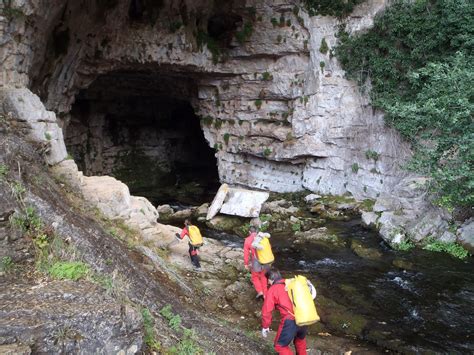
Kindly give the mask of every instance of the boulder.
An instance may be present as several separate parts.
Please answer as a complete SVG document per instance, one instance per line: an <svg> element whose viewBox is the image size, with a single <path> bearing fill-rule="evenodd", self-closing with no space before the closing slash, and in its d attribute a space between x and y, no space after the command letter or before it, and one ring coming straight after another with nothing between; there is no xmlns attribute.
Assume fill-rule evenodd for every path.
<svg viewBox="0 0 474 355"><path fill-rule="evenodd" d="M368 247L363 244L359 241L355 240L352 240L351 244L351 248L354 252L356 254L360 257L365 259L374 260L376 261L381 259L382 255L382 253L378 250L377 249Z"/></svg>
<svg viewBox="0 0 474 355"><path fill-rule="evenodd" d="M27 88L15 89L0 89L0 102L3 102L3 114L11 113L13 118L21 122L26 122L31 128L28 136L34 141L42 144L44 148L46 162L50 165L54 165L62 161L66 158L67 154L62 130L57 123L55 114L51 111L47 111L38 96L34 94Z"/></svg>
<svg viewBox="0 0 474 355"><path fill-rule="evenodd" d="M113 177L107 176L93 176L89 177L84 177L82 188L82 192L85 200L88 201L98 207L103 214L109 218L128 218L130 213L131 203L131 198L128 186Z"/></svg>
<svg viewBox="0 0 474 355"><path fill-rule="evenodd" d="M77 165L73 159L67 159L53 166L51 169L54 175L61 181L63 181L73 189L76 191L80 191L84 180L83 172L79 171Z"/></svg>
<svg viewBox="0 0 474 355"><path fill-rule="evenodd" d="M156 208L158 213L160 216L161 217L163 215L170 215L174 213L174 211L171 207L170 205L166 204L165 205L161 205Z"/></svg>
<svg viewBox="0 0 474 355"><path fill-rule="evenodd" d="M312 203L317 200L321 198L321 196L316 194L310 194L308 195L304 198L305 202L310 203Z"/></svg>
<svg viewBox="0 0 474 355"><path fill-rule="evenodd" d="M376 225L377 220L379 216L376 213L372 212L363 212L361 216L363 225L364 225L367 227L375 227Z"/></svg>
<svg viewBox="0 0 474 355"><path fill-rule="evenodd" d="M255 218L259 216L262 205L269 197L269 193L238 188L230 188L220 210L221 213L230 215Z"/></svg>
<svg viewBox="0 0 474 355"><path fill-rule="evenodd" d="M209 209L209 205L208 203L204 203L196 209L195 214L196 217L200 217L205 216L207 217L207 213Z"/></svg>
<svg viewBox="0 0 474 355"><path fill-rule="evenodd" d="M295 214L299 212L299 208L295 207L290 201L285 200L281 199L283 200L279 200L268 202L263 204L262 208L262 212L267 213L274 214L278 214L282 216L287 216Z"/></svg>
<svg viewBox="0 0 474 355"><path fill-rule="evenodd" d="M469 251L474 254L474 218L472 218L468 220L458 229L457 234L457 238L458 242L464 246Z"/></svg>
<svg viewBox="0 0 474 355"><path fill-rule="evenodd" d="M219 211L227 195L229 188L227 184L222 184L219 189L210 206L207 213L206 219L209 220L213 218Z"/></svg>
<svg viewBox="0 0 474 355"><path fill-rule="evenodd" d="M237 228L241 227L243 224L242 220L239 217L233 216L217 215L219 216L216 216L206 223L210 228L220 231L233 232L234 229Z"/></svg>
<svg viewBox="0 0 474 355"><path fill-rule="evenodd" d="M137 228L144 229L149 228L157 223L155 222L159 216L157 211L154 207L146 198L142 197L131 196L131 207L129 220L132 226L139 227Z"/></svg>

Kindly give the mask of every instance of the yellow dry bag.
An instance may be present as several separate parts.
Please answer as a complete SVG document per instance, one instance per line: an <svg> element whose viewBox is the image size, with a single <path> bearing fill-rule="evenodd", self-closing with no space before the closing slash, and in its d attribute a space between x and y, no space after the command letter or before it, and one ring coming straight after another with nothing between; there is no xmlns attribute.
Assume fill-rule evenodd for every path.
<svg viewBox="0 0 474 355"><path fill-rule="evenodd" d="M303 326L312 324L318 322L320 318L316 310L315 304L306 277L298 275L293 278L286 280L286 287L291 301L293 305L295 321L298 326Z"/></svg>
<svg viewBox="0 0 474 355"><path fill-rule="evenodd" d="M191 245L196 246L202 246L203 242L203 239L199 229L196 226L192 225L188 227L188 231Z"/></svg>
<svg viewBox="0 0 474 355"><path fill-rule="evenodd" d="M263 237L259 243L259 248L256 248L257 258L259 262L259 263L263 265L272 263L274 260L274 255L273 255L271 246L268 238L267 237Z"/></svg>

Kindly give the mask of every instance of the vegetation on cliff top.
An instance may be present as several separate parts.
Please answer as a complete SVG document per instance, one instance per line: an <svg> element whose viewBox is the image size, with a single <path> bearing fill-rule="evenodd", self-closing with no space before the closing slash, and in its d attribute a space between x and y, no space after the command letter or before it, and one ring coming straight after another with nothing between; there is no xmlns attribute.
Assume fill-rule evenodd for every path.
<svg viewBox="0 0 474 355"><path fill-rule="evenodd" d="M412 145L415 153L409 168L431 177L429 187L436 197L436 203L451 209L457 206L465 207L474 206L474 173L471 165L474 160L474 127L473 118L474 96L474 54L474 4L468 0L413 1L399 0L391 5L383 14L375 19L374 27L366 33L356 36L350 36L342 29L339 34L339 43L336 53L349 78L356 80L363 89L370 86L365 84L370 80L371 97L373 106L384 110L386 122L397 129Z"/></svg>

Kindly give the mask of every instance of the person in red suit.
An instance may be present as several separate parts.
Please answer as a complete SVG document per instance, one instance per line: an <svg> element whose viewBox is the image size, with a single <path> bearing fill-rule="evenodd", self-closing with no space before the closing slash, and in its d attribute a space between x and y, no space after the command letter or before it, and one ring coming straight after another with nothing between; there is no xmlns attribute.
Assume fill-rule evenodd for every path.
<svg viewBox="0 0 474 355"><path fill-rule="evenodd" d="M252 225L249 229L249 235L245 238L244 245L244 265L246 269L251 271L251 279L257 294L256 299L265 298L267 291L267 279L265 275L266 271L268 271L268 268L258 262L256 251L252 246L252 244L257 234L257 228Z"/></svg>
<svg viewBox="0 0 474 355"><path fill-rule="evenodd" d="M307 326L297 326L295 320L293 306L285 286L285 281L277 269L273 268L266 273L270 286L267 292L262 308L262 336L267 337L272 320L272 313L274 309L279 309L281 319L274 342L274 347L277 353L283 355L294 354L289 346L293 340L297 355L306 355L306 340Z"/></svg>

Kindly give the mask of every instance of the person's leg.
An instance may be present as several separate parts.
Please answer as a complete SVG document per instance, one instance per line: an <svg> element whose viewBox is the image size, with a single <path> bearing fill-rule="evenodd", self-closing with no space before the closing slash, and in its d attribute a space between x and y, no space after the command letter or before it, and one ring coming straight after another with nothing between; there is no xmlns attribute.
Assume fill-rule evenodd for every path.
<svg viewBox="0 0 474 355"><path fill-rule="evenodd" d="M265 275L266 271L267 270L262 270L259 274L259 278L262 292L264 297L265 297L267 292L268 286L268 281Z"/></svg>
<svg viewBox="0 0 474 355"><path fill-rule="evenodd" d="M260 272L256 272L252 271L251 274L251 280L257 293L263 295L264 293L264 291L263 291L260 279Z"/></svg>
<svg viewBox="0 0 474 355"><path fill-rule="evenodd" d="M289 345L294 339L296 334L297 328L296 324L294 320L287 319L280 322L280 323L276 338L275 339L275 343L274 347L278 354L283 355L292 355L293 353L289 346Z"/></svg>
<svg viewBox="0 0 474 355"><path fill-rule="evenodd" d="M305 355L307 354L306 347L307 349L306 338L307 328L308 327L305 326L301 327L297 327L297 331L296 335L294 339L294 343L297 355Z"/></svg>
<svg viewBox="0 0 474 355"><path fill-rule="evenodd" d="M189 245L189 253L192 264L197 268L200 268L200 265L197 253L197 249L193 246L190 243Z"/></svg>

